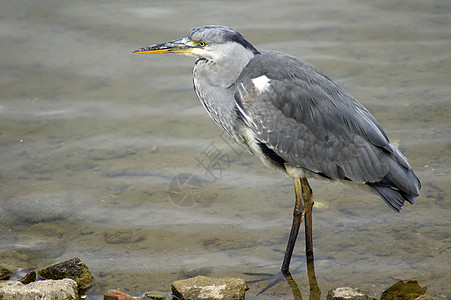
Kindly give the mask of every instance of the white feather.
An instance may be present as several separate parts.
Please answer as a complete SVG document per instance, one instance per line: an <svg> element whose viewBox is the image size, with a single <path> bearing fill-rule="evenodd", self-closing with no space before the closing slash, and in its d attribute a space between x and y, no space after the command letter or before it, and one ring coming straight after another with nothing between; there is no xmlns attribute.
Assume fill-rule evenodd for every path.
<svg viewBox="0 0 451 300"><path fill-rule="evenodd" d="M252 82L257 90L260 94L266 91L270 85L269 82L270 81L269 78L264 75L261 76L256 78L252 78Z"/></svg>

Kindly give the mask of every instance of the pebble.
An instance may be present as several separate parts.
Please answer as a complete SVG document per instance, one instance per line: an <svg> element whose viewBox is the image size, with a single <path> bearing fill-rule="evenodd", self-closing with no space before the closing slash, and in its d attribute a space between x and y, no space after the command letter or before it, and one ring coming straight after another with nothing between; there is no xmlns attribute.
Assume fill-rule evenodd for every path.
<svg viewBox="0 0 451 300"><path fill-rule="evenodd" d="M28 284L32 282L36 281L37 277L37 273L36 270L32 270L32 271L26 274L26 275L19 279L20 282L24 284Z"/></svg>
<svg viewBox="0 0 451 300"><path fill-rule="evenodd" d="M110 289L104 293L104 300L132 300L137 299L139 298L132 297L129 295L121 291L114 289Z"/></svg>

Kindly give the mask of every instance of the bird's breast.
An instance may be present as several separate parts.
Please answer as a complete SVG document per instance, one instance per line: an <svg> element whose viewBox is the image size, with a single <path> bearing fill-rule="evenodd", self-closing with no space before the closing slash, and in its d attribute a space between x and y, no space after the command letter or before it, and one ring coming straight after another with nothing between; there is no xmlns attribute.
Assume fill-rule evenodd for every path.
<svg viewBox="0 0 451 300"><path fill-rule="evenodd" d="M217 84L211 76L206 76L198 62L193 71L193 81L195 93L212 120L224 129L229 135L233 136L237 117L235 109L234 88L223 84Z"/></svg>

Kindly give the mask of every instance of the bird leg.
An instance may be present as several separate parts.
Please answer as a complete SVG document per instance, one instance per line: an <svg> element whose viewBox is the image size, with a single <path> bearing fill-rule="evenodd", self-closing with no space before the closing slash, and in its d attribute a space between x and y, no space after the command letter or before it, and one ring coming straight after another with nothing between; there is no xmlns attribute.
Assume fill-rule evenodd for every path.
<svg viewBox="0 0 451 300"><path fill-rule="evenodd" d="M306 252L308 277L310 289L310 295L309 299L314 300L321 300L321 292L318 285L315 273L314 266L313 246L312 233L312 211L314 203L313 199L312 190L310 187L306 178L302 178L300 179L302 194L305 205L305 215L304 219L305 227L305 234Z"/></svg>
<svg viewBox="0 0 451 300"><path fill-rule="evenodd" d="M282 266L282 272L288 271L292 255L301 223L302 223L305 217L305 230L306 252L313 252L312 227L312 216L313 198L312 191L306 178L293 178L296 200L293 215L293 221L289 238Z"/></svg>
<svg viewBox="0 0 451 300"><path fill-rule="evenodd" d="M291 230L288 241L281 270L283 274L288 271L292 255L300 226L304 218L305 212L305 204L302 195L300 180L297 178L293 178L296 201L295 199L295 205L293 213L293 220Z"/></svg>
<svg viewBox="0 0 451 300"><path fill-rule="evenodd" d="M312 227L312 211L314 203L313 198L312 190L306 178L301 178L300 180L302 193L302 197L304 201L305 209L305 234L306 252L313 252L313 248Z"/></svg>

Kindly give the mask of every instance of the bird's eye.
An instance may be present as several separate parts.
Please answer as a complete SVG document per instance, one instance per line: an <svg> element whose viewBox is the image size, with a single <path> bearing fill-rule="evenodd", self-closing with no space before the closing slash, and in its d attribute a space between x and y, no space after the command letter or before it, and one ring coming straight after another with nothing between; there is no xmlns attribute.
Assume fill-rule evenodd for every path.
<svg viewBox="0 0 451 300"><path fill-rule="evenodd" d="M198 43L199 46L204 47L206 45L204 41L200 40Z"/></svg>

